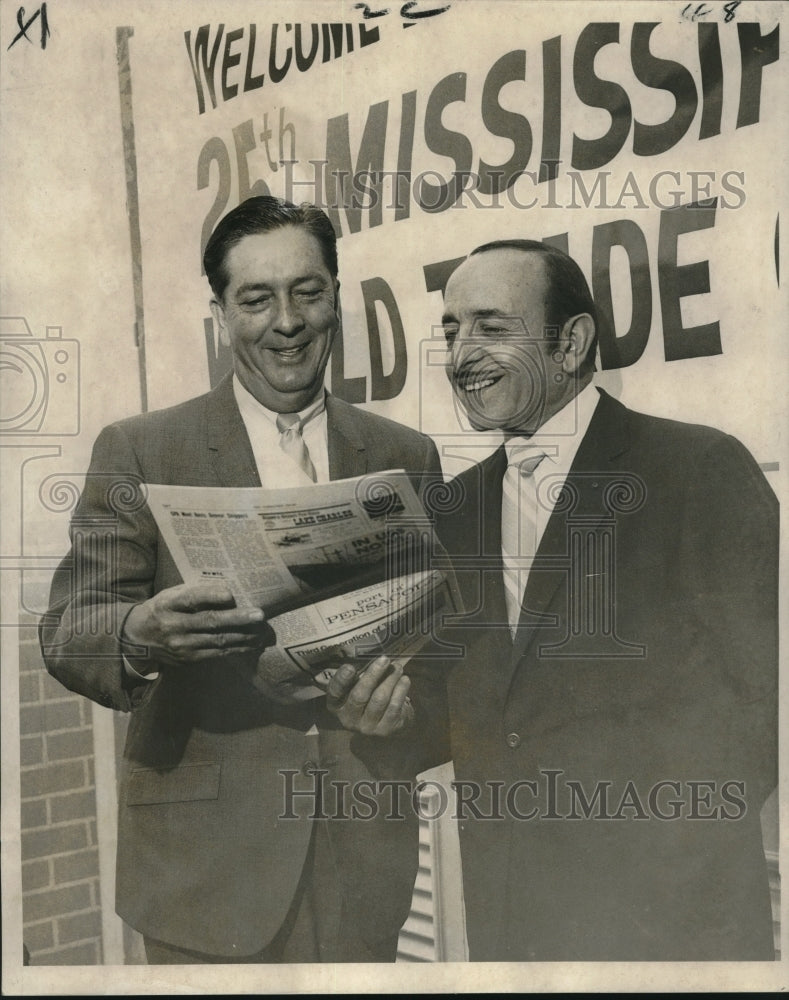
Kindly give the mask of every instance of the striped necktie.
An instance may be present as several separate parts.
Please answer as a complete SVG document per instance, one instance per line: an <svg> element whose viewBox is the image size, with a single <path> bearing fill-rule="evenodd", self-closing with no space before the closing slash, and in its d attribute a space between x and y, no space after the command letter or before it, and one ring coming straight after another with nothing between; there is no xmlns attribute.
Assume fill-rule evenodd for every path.
<svg viewBox="0 0 789 1000"><path fill-rule="evenodd" d="M520 616L523 597L530 566L537 549L537 508L536 485L533 473L546 455L543 451L532 445L517 446L510 451L510 459L503 481L502 504L502 536L501 540L506 604L511 633L514 638Z"/></svg>
<svg viewBox="0 0 789 1000"><path fill-rule="evenodd" d="M280 432L280 447L302 470L312 481L316 481L316 471L303 438L302 433L303 422L297 413L281 413L277 415L276 422L277 427Z"/></svg>

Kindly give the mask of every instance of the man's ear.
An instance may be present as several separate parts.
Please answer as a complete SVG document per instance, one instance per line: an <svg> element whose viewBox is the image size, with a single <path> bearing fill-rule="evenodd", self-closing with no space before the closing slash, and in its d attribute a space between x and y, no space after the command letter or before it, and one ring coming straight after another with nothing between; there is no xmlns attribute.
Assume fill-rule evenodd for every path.
<svg viewBox="0 0 789 1000"><path fill-rule="evenodd" d="M594 341L595 333L595 322L588 313L582 313L567 320L560 334L559 347L564 356L561 367L566 374L575 375L581 369Z"/></svg>
<svg viewBox="0 0 789 1000"><path fill-rule="evenodd" d="M219 330L220 340L221 344L226 347L232 347L225 320L224 308L220 301L213 297L209 303L213 318Z"/></svg>

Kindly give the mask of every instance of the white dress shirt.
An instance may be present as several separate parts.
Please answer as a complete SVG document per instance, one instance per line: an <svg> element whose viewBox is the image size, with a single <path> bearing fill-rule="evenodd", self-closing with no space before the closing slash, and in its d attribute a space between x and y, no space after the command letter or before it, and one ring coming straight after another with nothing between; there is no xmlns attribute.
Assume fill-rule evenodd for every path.
<svg viewBox="0 0 789 1000"><path fill-rule="evenodd" d="M547 477L551 476L550 495L556 497L565 482L582 440L587 432L600 396L591 381L581 392L548 420L529 438L514 435L505 440L508 463L512 458L512 453L519 446L527 443L543 450L546 456L540 463L533 474L538 500L536 510L536 547L538 548L554 506L539 502L547 492L542 486ZM528 581L528 573L522 572L522 596Z"/></svg>
<svg viewBox="0 0 789 1000"><path fill-rule="evenodd" d="M242 385L235 374L233 380L233 389L240 413L249 437L261 482L263 488L286 488L312 485L312 481L294 460L280 448L280 433L276 425L277 413L266 408ZM302 437L314 466L318 483L329 483L327 419L325 407L325 389L317 399L297 413L303 422Z"/></svg>

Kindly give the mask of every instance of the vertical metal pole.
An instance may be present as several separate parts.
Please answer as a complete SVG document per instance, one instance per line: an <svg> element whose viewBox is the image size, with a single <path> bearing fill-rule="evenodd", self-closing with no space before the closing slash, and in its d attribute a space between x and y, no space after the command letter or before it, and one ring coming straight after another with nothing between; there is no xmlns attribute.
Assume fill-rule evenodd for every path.
<svg viewBox="0 0 789 1000"><path fill-rule="evenodd" d="M125 963L123 925L114 908L115 868L115 852L117 840L117 780L113 714L94 703L92 709L95 762L95 774L102 925L103 957L104 965L121 965ZM148 408L141 240L129 42L135 31L131 26L116 28L116 50L128 215L134 304L134 337L137 350L141 411L146 412Z"/></svg>
<svg viewBox="0 0 789 1000"><path fill-rule="evenodd" d="M129 41L135 30L129 26L116 28L116 51L118 70L121 124L122 128L131 255L135 319L134 330L138 359L138 366L142 412L147 412L148 406L142 273L142 260L136 156L129 49Z"/></svg>

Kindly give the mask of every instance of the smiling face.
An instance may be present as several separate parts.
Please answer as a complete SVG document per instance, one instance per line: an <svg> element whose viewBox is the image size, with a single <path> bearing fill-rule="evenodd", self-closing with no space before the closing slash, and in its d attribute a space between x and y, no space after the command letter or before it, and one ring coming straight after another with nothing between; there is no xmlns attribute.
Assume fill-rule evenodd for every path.
<svg viewBox="0 0 789 1000"><path fill-rule="evenodd" d="M539 254L512 249L496 249L469 257L451 276L446 286L443 325L449 351L447 374L456 395L476 430L501 429L507 432L531 434L554 413L567 403L577 390L575 380L566 378L563 368L564 357L556 332L549 334L545 307L547 287L546 265Z"/></svg>
<svg viewBox="0 0 789 1000"><path fill-rule="evenodd" d="M297 226L286 226L275 230L244 237L228 251L224 264L229 279L221 299L212 300L211 307L223 343L232 349L235 372L241 383L264 406L277 412L295 412L307 406L320 392L334 336L338 328L337 295L339 284L326 267L318 240L306 230Z"/></svg>

